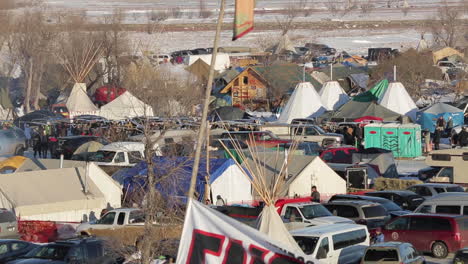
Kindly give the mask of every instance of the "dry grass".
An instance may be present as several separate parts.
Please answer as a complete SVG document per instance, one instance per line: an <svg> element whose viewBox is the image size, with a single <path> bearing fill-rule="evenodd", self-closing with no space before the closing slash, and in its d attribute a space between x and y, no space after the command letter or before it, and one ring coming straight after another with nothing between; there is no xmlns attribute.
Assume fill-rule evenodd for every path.
<svg viewBox="0 0 468 264"><path fill-rule="evenodd" d="M408 187L417 184L421 184L424 182L417 180L403 180L399 179L381 178L377 178L374 183L374 189L379 191L382 190L404 190Z"/></svg>

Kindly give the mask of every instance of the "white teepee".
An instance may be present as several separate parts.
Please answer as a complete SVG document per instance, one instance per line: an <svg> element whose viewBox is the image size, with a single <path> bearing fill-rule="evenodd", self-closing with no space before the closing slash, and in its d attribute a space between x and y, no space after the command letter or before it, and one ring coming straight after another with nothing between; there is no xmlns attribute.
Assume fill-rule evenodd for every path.
<svg viewBox="0 0 468 264"><path fill-rule="evenodd" d="M108 119L115 120L137 117L150 117L154 115L152 107L146 104L133 95L128 91L127 91L121 95L111 102L101 107L99 115Z"/></svg>
<svg viewBox="0 0 468 264"><path fill-rule="evenodd" d="M421 38L418 44L416 49L418 53L419 52L420 52L428 49L429 47L429 46L425 39L423 38Z"/></svg>
<svg viewBox="0 0 468 264"><path fill-rule="evenodd" d="M323 106L328 110L335 110L339 108L339 107L349 101L349 97L337 81L330 81L325 83L319 93Z"/></svg>
<svg viewBox="0 0 468 264"><path fill-rule="evenodd" d="M99 110L98 109L93 103L89 97L86 92L86 84L84 83L75 83L69 97L68 98L66 104L67 108L70 113L87 113L95 111Z"/></svg>
<svg viewBox="0 0 468 264"><path fill-rule="evenodd" d="M402 115L405 115L411 118L412 122L416 120L416 113L418 109L416 105L411 97L406 90L402 83L398 82L393 82L389 84L387 89L382 97L379 102L380 105L384 106L384 107Z"/></svg>
<svg viewBox="0 0 468 264"><path fill-rule="evenodd" d="M298 118L302 118L317 117L324 113L326 110L322 104L321 99L319 95L313 86L310 82L302 82L297 85L295 89L282 112L279 117L278 122L283 123L290 123L293 119Z"/></svg>

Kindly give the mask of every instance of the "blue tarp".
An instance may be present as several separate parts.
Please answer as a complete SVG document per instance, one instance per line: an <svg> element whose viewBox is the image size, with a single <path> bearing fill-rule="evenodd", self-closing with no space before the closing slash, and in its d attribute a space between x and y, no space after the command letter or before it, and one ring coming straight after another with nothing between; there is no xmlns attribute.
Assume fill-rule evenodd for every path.
<svg viewBox="0 0 468 264"><path fill-rule="evenodd" d="M180 199L184 204L187 200L187 195L190 185L193 163L193 158L183 157L153 157L155 179L162 179L156 185L156 189L165 197L171 197ZM141 162L132 168L121 171L113 175L113 178L124 184L124 188L130 195L134 192L138 192L147 188L147 166L146 162ZM210 159L209 163L210 173L210 182L216 180L224 171L227 168L235 162L229 159ZM207 174L206 170L207 160L202 158L200 162L196 185L196 191L199 195L199 200L202 200L204 194Z"/></svg>
<svg viewBox="0 0 468 264"><path fill-rule="evenodd" d="M447 123L450 117L452 117L454 127L464 124L464 115L462 110L450 105L442 103L438 103L421 110L416 114L416 122L421 125L422 130L429 130L432 134L435 130L436 122L439 117L443 117Z"/></svg>

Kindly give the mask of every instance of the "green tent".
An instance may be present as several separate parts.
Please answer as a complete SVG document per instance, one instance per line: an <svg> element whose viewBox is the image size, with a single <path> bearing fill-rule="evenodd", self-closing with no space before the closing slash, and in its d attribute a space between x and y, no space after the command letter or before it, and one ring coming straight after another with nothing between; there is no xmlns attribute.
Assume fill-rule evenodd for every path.
<svg viewBox="0 0 468 264"><path fill-rule="evenodd" d="M386 90L389 84L388 80L387 79L383 79L383 80L376 84L374 87L367 91L352 98L353 101L362 102L377 102L382 97Z"/></svg>

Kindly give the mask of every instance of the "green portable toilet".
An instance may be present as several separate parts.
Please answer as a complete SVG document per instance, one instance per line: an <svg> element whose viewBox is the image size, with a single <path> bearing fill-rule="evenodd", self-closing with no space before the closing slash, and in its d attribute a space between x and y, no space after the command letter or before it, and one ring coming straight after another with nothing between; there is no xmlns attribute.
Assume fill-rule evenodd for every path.
<svg viewBox="0 0 468 264"><path fill-rule="evenodd" d="M398 135L399 133L399 152L398 157L406 157L410 158L417 157L422 155L422 146L421 133L421 129L420 125L414 124L406 124L404 125L400 125Z"/></svg>
<svg viewBox="0 0 468 264"><path fill-rule="evenodd" d="M369 124L364 127L364 136L365 148L381 148L381 130L382 124Z"/></svg>
<svg viewBox="0 0 468 264"><path fill-rule="evenodd" d="M399 124L384 124L381 129L381 133L382 141L381 148L389 150L393 152L394 157L398 157L399 149L398 130Z"/></svg>

